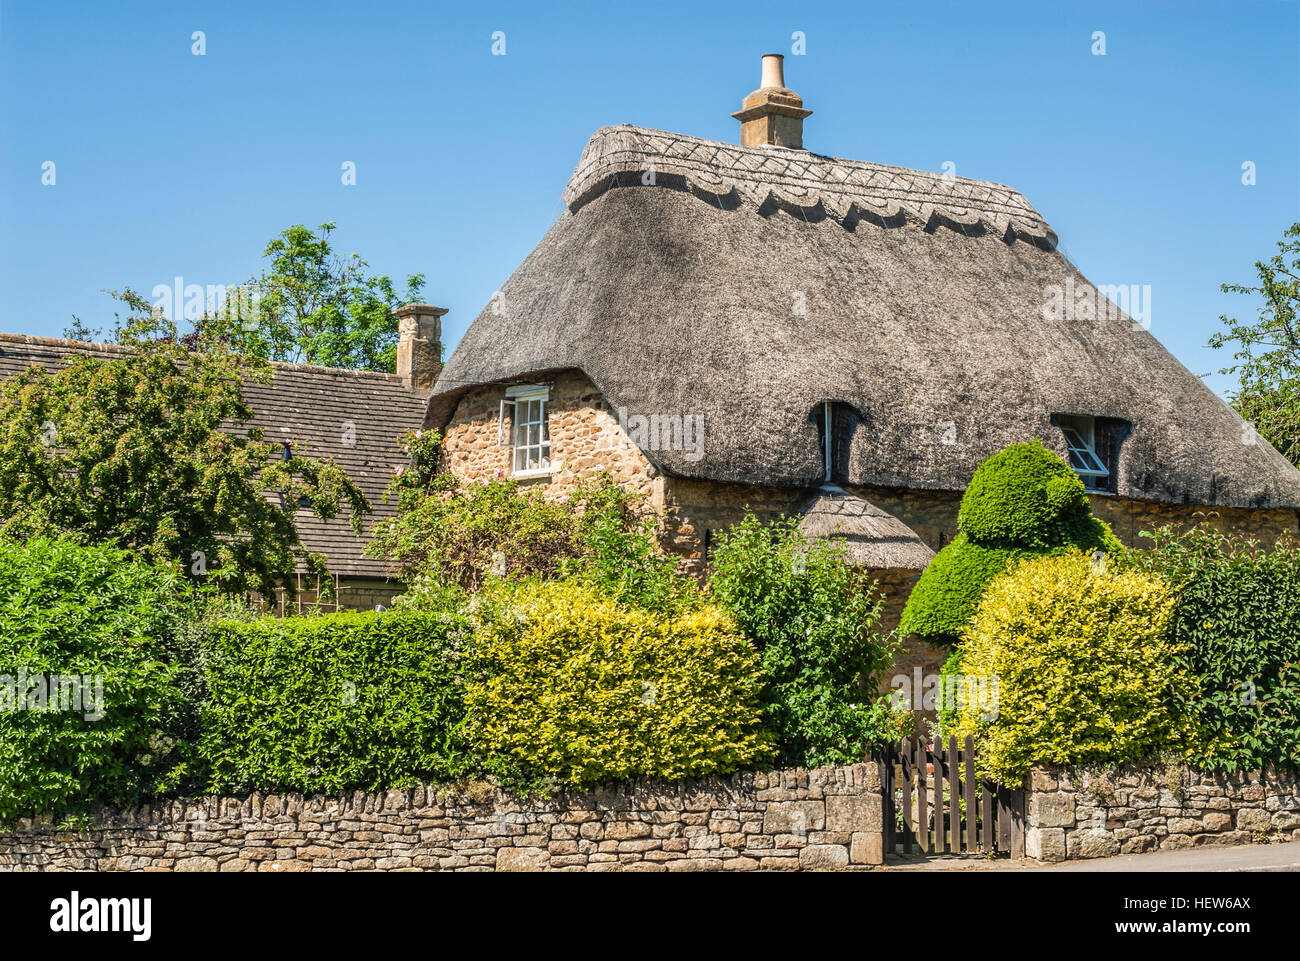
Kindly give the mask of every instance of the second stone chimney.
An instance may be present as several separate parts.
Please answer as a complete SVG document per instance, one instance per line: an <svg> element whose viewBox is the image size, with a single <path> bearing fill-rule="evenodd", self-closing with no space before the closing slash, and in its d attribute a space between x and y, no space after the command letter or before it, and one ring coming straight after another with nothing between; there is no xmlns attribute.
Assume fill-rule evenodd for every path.
<svg viewBox="0 0 1300 961"><path fill-rule="evenodd" d="M785 87L783 75L783 55L766 53L762 58L761 86L744 98L741 110L731 115L741 122L741 146L772 145L802 150L803 120L813 112L802 107L803 101L795 92Z"/></svg>
<svg viewBox="0 0 1300 961"><path fill-rule="evenodd" d="M430 391L442 367L440 334L441 318L448 310L428 304L413 303L404 305L394 310L399 326L399 338L396 350L396 372L411 390L426 393Z"/></svg>

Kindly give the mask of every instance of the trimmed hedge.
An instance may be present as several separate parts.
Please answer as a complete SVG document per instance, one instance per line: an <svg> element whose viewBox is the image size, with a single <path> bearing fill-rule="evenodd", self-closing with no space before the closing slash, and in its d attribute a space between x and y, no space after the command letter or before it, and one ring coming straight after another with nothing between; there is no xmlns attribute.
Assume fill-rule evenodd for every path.
<svg viewBox="0 0 1300 961"><path fill-rule="evenodd" d="M1153 550L1129 552L1127 559L1132 566L1157 573L1176 586L1178 597L1167 631L1172 642L1183 648L1182 664L1202 679L1202 690L1195 707L1200 721L1213 737L1213 743L1197 763L1206 769L1233 772L1275 765L1300 766L1300 546L1290 539L1265 552L1259 545L1201 527L1179 534L1169 527L1155 532Z"/></svg>
<svg viewBox="0 0 1300 961"><path fill-rule="evenodd" d="M1182 647L1167 637L1166 626L1174 606L1173 590L1160 578L1143 572L1099 570L1078 550L1062 556L1025 559L990 585L963 642L961 665L966 677L997 679L996 717L980 719L987 706L967 704L960 711L956 735L972 733L981 738L983 763L991 777L1012 785L1025 776L1031 765L1121 764L1152 761L1171 748L1188 757L1200 742L1185 706L1196 697L1197 681L1181 664Z"/></svg>
<svg viewBox="0 0 1300 961"><path fill-rule="evenodd" d="M986 546L1043 550L1071 545L1082 547L1104 547L1110 530L1092 514L1083 483L1066 462L1039 442L1012 445L988 457L976 470L961 502L957 526L974 541Z"/></svg>
<svg viewBox="0 0 1300 961"><path fill-rule="evenodd" d="M186 707L174 651L186 588L181 576L137 561L130 554L108 546L84 546L61 540L32 539L23 544L0 538L0 823L38 814L82 814L95 802L130 804L149 794L177 762L176 726ZM77 681L50 683L53 676Z"/></svg>
<svg viewBox="0 0 1300 961"><path fill-rule="evenodd" d="M1104 521L1092 516L1083 483L1062 459L1037 441L1011 446L987 458L976 471L962 499L958 518L959 534L936 555L917 582L904 609L899 630L904 635L912 634L954 644L969 622L988 584L1015 561L1024 557L1061 554L1073 548L1111 552L1123 549Z"/></svg>
<svg viewBox="0 0 1300 961"><path fill-rule="evenodd" d="M986 587L998 575L1006 571L1013 560L1026 556L1028 551L985 546L972 542L966 533L959 533L952 542L936 554L915 585L904 610L900 626L901 634L955 640L973 617Z"/></svg>
<svg viewBox="0 0 1300 961"><path fill-rule="evenodd" d="M468 639L468 625L459 615L439 612L369 612L220 623L210 632L204 660L209 698L203 710L202 754L211 771L211 790L220 793L241 793L257 789L329 793L405 786L420 780L444 780L461 776L468 764L460 733L464 718L462 649Z"/></svg>
<svg viewBox="0 0 1300 961"><path fill-rule="evenodd" d="M728 772L770 756L770 745L760 726L761 663L756 653L722 612L707 606L672 616L618 605L586 586L562 582L528 582L486 595L478 613L477 670L466 695L468 740L504 783L531 787L586 786L609 780L646 776L677 778Z"/></svg>

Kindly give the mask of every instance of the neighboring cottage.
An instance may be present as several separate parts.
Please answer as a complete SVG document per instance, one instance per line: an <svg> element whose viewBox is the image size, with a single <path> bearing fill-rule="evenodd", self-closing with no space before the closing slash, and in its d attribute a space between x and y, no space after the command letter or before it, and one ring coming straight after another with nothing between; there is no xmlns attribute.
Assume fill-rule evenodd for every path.
<svg viewBox="0 0 1300 961"><path fill-rule="evenodd" d="M395 505L384 503L383 494L395 467L407 463L399 448L399 436L423 425L429 391L441 361L440 318L446 311L424 305L400 307L396 374L343 370L309 365L274 363L271 384L246 384L243 395L255 414L250 426L262 427L266 440L298 445L298 452L317 459L331 458L342 466L372 504L365 528L393 514ZM388 604L402 586L388 576L387 563L364 555L364 540L355 537L346 513L324 522L306 508L297 512L297 526L306 549L326 555L337 596L327 607L366 609ZM122 349L115 346L0 333L0 378L10 377L33 365L56 371L73 352L110 357ZM300 569L296 574L301 591L293 607L298 610L309 607L317 597L317 584ZM282 611L286 602L282 595L275 606Z"/></svg>
<svg viewBox="0 0 1300 961"><path fill-rule="evenodd" d="M854 557L881 574L893 624L920 569L955 533L959 498L980 460L1010 444L1038 438L1071 462L1092 492L1093 509L1129 544L1144 529L1212 508L1226 526L1270 536L1297 529L1300 474L1150 334L1097 292L1057 249L1055 232L1019 192L999 184L822 156L803 149L803 101L784 85L780 56L764 56L762 86L743 101L740 146L625 125L600 129L591 138L563 195L567 208L471 326L434 385L427 424L444 432L444 465L468 481L510 475L558 497L605 469L663 518L665 545L698 568L706 564L713 535L753 509L761 516L802 512L807 530L848 533Z"/></svg>

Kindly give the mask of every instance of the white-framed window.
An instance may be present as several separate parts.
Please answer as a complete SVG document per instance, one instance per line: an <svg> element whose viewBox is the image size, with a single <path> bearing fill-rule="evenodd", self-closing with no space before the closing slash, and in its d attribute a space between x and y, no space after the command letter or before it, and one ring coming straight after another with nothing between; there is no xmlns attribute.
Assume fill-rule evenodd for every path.
<svg viewBox="0 0 1300 961"><path fill-rule="evenodd" d="M1083 480L1088 487L1104 486L1105 481L1109 476L1109 471L1096 450L1095 418L1084 416L1058 416L1058 422L1066 440L1070 465Z"/></svg>
<svg viewBox="0 0 1300 961"><path fill-rule="evenodd" d="M512 475L548 472L551 468L548 412L549 388L545 385L518 385L507 389L505 398L501 403L499 444L512 447ZM506 412L510 413L509 444L505 443Z"/></svg>

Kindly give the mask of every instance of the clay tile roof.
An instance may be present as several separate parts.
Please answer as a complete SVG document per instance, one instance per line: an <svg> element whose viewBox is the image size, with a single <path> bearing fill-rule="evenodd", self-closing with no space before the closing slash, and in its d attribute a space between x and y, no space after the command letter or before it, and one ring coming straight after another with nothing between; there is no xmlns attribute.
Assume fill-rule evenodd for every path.
<svg viewBox="0 0 1300 961"><path fill-rule="evenodd" d="M394 505L384 503L382 495L394 467L407 463L396 441L401 434L422 427L426 399L410 391L396 375L276 363L271 384L247 384L244 397L256 414L250 425L261 427L268 442L292 442L296 451L319 460L331 456L363 491L373 507L365 526L393 515ZM301 537L308 550L326 554L331 571L345 577L386 577L386 564L363 555L364 542L353 535L345 509L340 517L325 523L308 510L300 510L296 516ZM110 358L121 352L116 346L0 333L0 378L11 376L34 364L54 370L72 353L87 353Z"/></svg>
<svg viewBox="0 0 1300 961"><path fill-rule="evenodd" d="M1056 234L1020 193L1002 185L827 157L779 147L743 147L628 126L601 129L592 137L565 192L566 210L469 328L434 386L428 421L441 428L468 388L560 369L581 369L612 404L635 414L704 415L704 451L647 450L658 468L677 477L795 487L819 484L824 470L814 411L826 399L846 405L856 416L843 481L852 486L962 490L983 458L1010 444L1038 438L1064 456L1067 449L1053 414L1088 415L1131 423L1117 466L1117 494L1150 501L1249 507L1300 507L1300 473L1263 440L1255 443L1240 417L1125 312L1108 306L1100 318L1047 315L1048 290L1095 290L1056 248ZM1157 317L1158 330L1178 319Z"/></svg>

